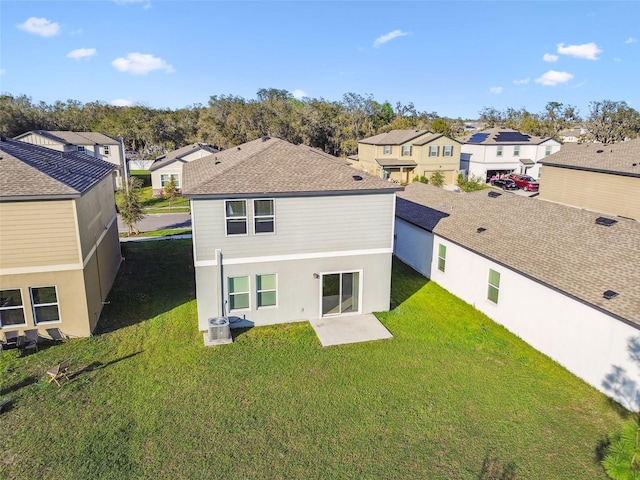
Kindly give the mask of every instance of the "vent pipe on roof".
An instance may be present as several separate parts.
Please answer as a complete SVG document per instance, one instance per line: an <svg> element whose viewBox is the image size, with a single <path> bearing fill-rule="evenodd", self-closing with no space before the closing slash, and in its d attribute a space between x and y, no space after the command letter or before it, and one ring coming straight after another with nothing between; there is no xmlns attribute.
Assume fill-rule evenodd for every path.
<svg viewBox="0 0 640 480"><path fill-rule="evenodd" d="M608 300L610 300L618 295L618 293L612 290L608 290L603 293L603 297Z"/></svg>
<svg viewBox="0 0 640 480"><path fill-rule="evenodd" d="M482 227L478 227L480 228L477 228L477 233L481 233L487 230L485 229L487 228Z"/></svg>

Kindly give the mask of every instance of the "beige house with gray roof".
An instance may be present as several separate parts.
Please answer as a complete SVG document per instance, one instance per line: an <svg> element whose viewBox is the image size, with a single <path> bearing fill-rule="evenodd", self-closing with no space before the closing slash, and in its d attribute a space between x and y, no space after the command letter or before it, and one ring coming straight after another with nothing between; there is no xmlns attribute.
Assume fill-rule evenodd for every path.
<svg viewBox="0 0 640 480"><path fill-rule="evenodd" d="M363 139L358 142L358 156L351 164L356 167L382 178L405 184L413 181L415 177L424 177L428 180L435 171L439 172L443 175L445 184L455 184L459 170L460 154L460 143L446 135L433 133L427 130L392 130L392 131Z"/></svg>
<svg viewBox="0 0 640 480"><path fill-rule="evenodd" d="M323 318L351 316L389 309L395 194L401 187L350 167L347 162L306 146L297 146L280 139L264 137L200 159L184 165L184 195L190 197L199 330L206 330L209 318L227 315L244 321L241 325L265 325Z"/></svg>
<svg viewBox="0 0 640 480"><path fill-rule="evenodd" d="M47 148L4 138L0 143L0 332L37 329L40 335L48 336L47 329L57 329L67 336L88 337L96 326L105 301L116 276L121 260L112 178L113 165L83 153L75 152L60 152Z"/></svg>
<svg viewBox="0 0 640 480"><path fill-rule="evenodd" d="M562 150L540 161L544 173L540 181L540 191L539 198L549 201L619 216L632 218L640 222L640 138L610 145L591 143L564 145Z"/></svg>
<svg viewBox="0 0 640 480"><path fill-rule="evenodd" d="M163 196L164 188L169 181L173 181L178 193L182 192L183 174L183 165L197 159L202 158L217 152L218 149L206 143L194 143L167 153L157 158L150 167L152 188L154 196Z"/></svg>
<svg viewBox="0 0 640 480"><path fill-rule="evenodd" d="M418 271L481 311L587 382L629 408L640 409L640 366L632 356L636 342L640 342L640 269L637 262L640 249L640 224L636 221L495 191L460 194L421 184L411 184L398 195L396 210L396 235L395 254Z"/></svg>

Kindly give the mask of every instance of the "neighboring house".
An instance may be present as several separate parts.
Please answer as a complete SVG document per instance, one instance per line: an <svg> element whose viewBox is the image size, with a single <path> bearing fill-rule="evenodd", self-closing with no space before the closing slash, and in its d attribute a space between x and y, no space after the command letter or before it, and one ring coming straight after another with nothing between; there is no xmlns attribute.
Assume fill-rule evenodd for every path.
<svg viewBox="0 0 640 480"><path fill-rule="evenodd" d="M184 165L184 195L190 197L199 330L207 330L209 318L225 315L243 318L255 325L262 325L367 313L389 310L395 194L401 187L352 168L345 161L303 145L297 146L280 139L264 137Z"/></svg>
<svg viewBox="0 0 640 480"><path fill-rule="evenodd" d="M566 129L559 132L558 136L563 143L574 143L578 142L583 138L584 138L587 132L584 127L576 127L574 128Z"/></svg>
<svg viewBox="0 0 640 480"><path fill-rule="evenodd" d="M215 147L202 143L195 143L167 153L157 158L150 167L151 175L152 188L154 196L162 196L165 185L172 180L179 194L182 190L182 175L183 165L194 160L210 155L219 151Z"/></svg>
<svg viewBox="0 0 640 480"><path fill-rule="evenodd" d="M541 160L543 175L540 182L540 199L634 219L640 221L640 139L612 144L602 144L590 143L565 145L561 151Z"/></svg>
<svg viewBox="0 0 640 480"><path fill-rule="evenodd" d="M411 184L397 198L395 254L418 271L482 312L593 386L629 408L639 409L640 364L637 359L640 342L640 269L637 264L640 247L640 224L633 220L618 218L608 220L597 213L510 194L484 191L460 194L421 184Z"/></svg>
<svg viewBox="0 0 640 480"><path fill-rule="evenodd" d="M460 159L460 143L456 140L442 134L436 134L426 130L393 130L389 132L359 140L357 160L351 164L380 178L389 179L401 183L409 183L416 177L424 177L428 180L433 173L438 171L443 175L445 184L455 184L458 172Z"/></svg>
<svg viewBox="0 0 640 480"><path fill-rule="evenodd" d="M459 139L462 144L461 150L460 167L469 177L476 177L488 182L491 177L495 175L514 173L527 174L535 178L539 178L540 160L560 150L561 144L557 141L551 138L534 137L514 130L503 128L494 128L483 131Z"/></svg>
<svg viewBox="0 0 640 480"><path fill-rule="evenodd" d="M95 327L105 300L115 279L121 260L112 178L113 165L80 152L62 152L13 140L1 139L0 144L0 332L37 328L41 334L46 335L46 329L55 328L69 336L88 337Z"/></svg>
<svg viewBox="0 0 640 480"><path fill-rule="evenodd" d="M38 145L58 151L65 152L71 152L76 151L84 153L111 163L117 167L114 171L115 181L115 187L118 188L122 185L122 179L125 174L125 163L123 155L123 150L120 141L101 133L93 132L56 131L34 130L15 137L16 140L27 143Z"/></svg>

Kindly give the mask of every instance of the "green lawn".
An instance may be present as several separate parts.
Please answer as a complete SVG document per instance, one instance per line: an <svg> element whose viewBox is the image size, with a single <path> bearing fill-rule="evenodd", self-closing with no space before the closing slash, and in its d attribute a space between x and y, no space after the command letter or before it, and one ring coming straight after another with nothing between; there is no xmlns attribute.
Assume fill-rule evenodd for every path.
<svg viewBox="0 0 640 480"><path fill-rule="evenodd" d="M624 421L607 399L466 304L398 262L394 264L392 311L378 315L395 337L391 340L322 348L308 323L256 328L235 333L234 343L206 349L197 328L190 240L123 244L125 261L94 338L71 340L21 359L11 350L0 356L2 396L12 396L14 406L0 417L0 478L33 479L176 479L233 478L376 479L399 478L442 479L606 479L595 456L605 437L621 429ZM73 378L61 388L36 381L46 369L67 358L72 358Z"/></svg>

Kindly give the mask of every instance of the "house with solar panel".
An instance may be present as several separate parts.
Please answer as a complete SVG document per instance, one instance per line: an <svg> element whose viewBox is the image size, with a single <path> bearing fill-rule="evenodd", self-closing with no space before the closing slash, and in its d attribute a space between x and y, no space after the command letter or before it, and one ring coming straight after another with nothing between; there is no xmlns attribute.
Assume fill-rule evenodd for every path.
<svg viewBox="0 0 640 480"><path fill-rule="evenodd" d="M193 233L193 255L195 270L199 330L208 330L208 320L218 317L230 317L257 326L270 324L359 315L389 310L395 195L402 187L353 168L345 161L303 145L294 145L281 139L265 137L184 164L183 195L190 197Z"/></svg>
<svg viewBox="0 0 640 480"><path fill-rule="evenodd" d="M461 144L456 140L445 135L431 132L427 130L394 130L367 138L358 141L358 153L353 162L353 166L361 169L378 177L404 184L409 183L416 177L424 177L428 180L435 171L440 172L446 184L455 184L459 169Z"/></svg>
<svg viewBox="0 0 640 480"><path fill-rule="evenodd" d="M107 135L97 132L52 131L40 130L33 130L18 136L14 139L27 143L38 145L58 151L65 152L71 152L78 151L110 163L117 167L113 170L115 189L121 186L124 175L125 163L124 151L120 141Z"/></svg>
<svg viewBox="0 0 640 480"><path fill-rule="evenodd" d="M217 148L205 143L194 143L169 152L155 159L153 163L149 169L151 173L152 192L154 196L162 196L165 186L172 180L179 194L182 190L182 173L183 165L192 161L212 154L218 151Z"/></svg>
<svg viewBox="0 0 640 480"><path fill-rule="evenodd" d="M640 139L636 139L614 144L603 144L589 143L564 145L562 150L539 161L543 166L544 178L540 186L540 199L564 204L617 216L627 217L640 221Z"/></svg>
<svg viewBox="0 0 640 480"><path fill-rule="evenodd" d="M2 138L0 142L0 332L20 332L36 329L41 336L48 336L48 330L53 329L72 337L87 337L94 330L121 263L121 258L112 177L114 165L82 152L74 151L63 152L24 142Z"/></svg>
<svg viewBox="0 0 640 480"><path fill-rule="evenodd" d="M536 137L510 129L499 127L474 133L460 139L461 145L460 169L469 177L475 177L488 182L490 178L496 175L515 173L527 174L537 179L540 175L540 160L560 150L562 144L551 137Z"/></svg>
<svg viewBox="0 0 640 480"><path fill-rule="evenodd" d="M637 255L640 250L640 223L634 220L526 197L484 190L470 193L457 193L414 182L397 195L395 253L401 260L488 316L593 386L627 407L636 410L640 409L640 272Z"/></svg>

